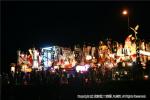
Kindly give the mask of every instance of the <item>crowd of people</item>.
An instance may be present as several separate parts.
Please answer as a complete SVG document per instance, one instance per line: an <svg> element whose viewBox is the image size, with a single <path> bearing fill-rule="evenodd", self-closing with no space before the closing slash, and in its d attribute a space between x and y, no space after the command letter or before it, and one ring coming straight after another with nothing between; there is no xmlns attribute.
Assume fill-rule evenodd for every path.
<svg viewBox="0 0 150 100"><path fill-rule="evenodd" d="M110 70L104 69L102 68L104 67L91 67L85 72L77 72L74 67L70 70L64 69L57 69L53 70L51 69L39 71L38 70L34 70L31 72L24 72L20 70L15 71L17 72L12 72L8 74L4 75L3 80L3 84L21 85L54 85L71 84L79 84L86 85L99 84L106 81L107 80L130 80L134 78L134 79L138 79L138 76L139 78L141 74L143 74L142 72L137 70L139 66L135 65L131 68L127 69L125 66L124 68L120 62L118 65L119 66ZM140 65L139 68L142 68ZM149 70L148 72L150 72Z"/></svg>
<svg viewBox="0 0 150 100"><path fill-rule="evenodd" d="M42 85L47 84L51 85L53 84L57 85L64 84L82 84L87 83L85 84L90 84L90 82L94 83L102 82L107 79L111 78L111 74L109 74L109 76L104 75L103 72L100 71L103 71L98 68L97 69L89 68L90 69L86 72L76 72L75 69L70 70L61 69L53 71L54 70L49 70L43 71L45 70L40 71L34 70L33 71L29 73L29 72L26 73L22 71L11 72L10 74L4 75L6 77L3 77L4 81L3 79L4 84L22 85L31 85L29 84L36 85Z"/></svg>

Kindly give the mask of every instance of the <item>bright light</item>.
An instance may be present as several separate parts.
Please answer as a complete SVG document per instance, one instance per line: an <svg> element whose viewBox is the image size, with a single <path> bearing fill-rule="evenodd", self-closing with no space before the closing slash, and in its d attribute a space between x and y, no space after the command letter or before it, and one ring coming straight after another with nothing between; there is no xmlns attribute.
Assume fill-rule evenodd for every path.
<svg viewBox="0 0 150 100"><path fill-rule="evenodd" d="M33 61L32 69L33 68L38 68L38 62L37 61Z"/></svg>
<svg viewBox="0 0 150 100"><path fill-rule="evenodd" d="M63 73L64 72L67 70L63 69Z"/></svg>
<svg viewBox="0 0 150 100"><path fill-rule="evenodd" d="M22 59L24 56L24 54L21 54Z"/></svg>
<svg viewBox="0 0 150 100"><path fill-rule="evenodd" d="M54 70L53 66L52 68L51 66L51 70Z"/></svg>
<svg viewBox="0 0 150 100"><path fill-rule="evenodd" d="M58 66L54 66L54 69L59 69L59 67Z"/></svg>
<svg viewBox="0 0 150 100"><path fill-rule="evenodd" d="M15 72L15 67L12 66L11 69L12 72Z"/></svg>
<svg viewBox="0 0 150 100"><path fill-rule="evenodd" d="M89 55L87 55L86 58L86 60L91 60L93 58Z"/></svg>
<svg viewBox="0 0 150 100"><path fill-rule="evenodd" d="M149 76L148 75L144 75L144 80L148 80Z"/></svg>
<svg viewBox="0 0 150 100"><path fill-rule="evenodd" d="M64 64L67 65L70 63L67 61L65 61Z"/></svg>
<svg viewBox="0 0 150 100"><path fill-rule="evenodd" d="M47 50L52 50L53 47L44 47L46 48L41 48Z"/></svg>
<svg viewBox="0 0 150 100"><path fill-rule="evenodd" d="M30 55L34 55L32 53L32 50L30 48L29 51Z"/></svg>
<svg viewBox="0 0 150 100"><path fill-rule="evenodd" d="M82 72L87 71L90 66L91 65L87 65L87 64L83 66L80 65L76 66L76 70L77 72L81 71Z"/></svg>
<svg viewBox="0 0 150 100"><path fill-rule="evenodd" d="M113 54L109 54L110 57L114 58L116 56Z"/></svg>
<svg viewBox="0 0 150 100"><path fill-rule="evenodd" d="M87 64L85 66L85 71L87 71L90 66L91 65Z"/></svg>
<svg viewBox="0 0 150 100"><path fill-rule="evenodd" d="M108 66L110 69L114 67L112 63L109 63Z"/></svg>
<svg viewBox="0 0 150 100"><path fill-rule="evenodd" d="M100 62L99 64L98 62L98 66L101 66Z"/></svg>
<svg viewBox="0 0 150 100"><path fill-rule="evenodd" d="M128 13L127 9L126 11L125 9L122 13L123 15L127 15Z"/></svg>
<svg viewBox="0 0 150 100"><path fill-rule="evenodd" d="M39 55L39 63L41 63L42 59L41 55L40 57Z"/></svg>
<svg viewBox="0 0 150 100"><path fill-rule="evenodd" d="M76 66L76 71L78 72L83 70L84 69L83 66L78 66L80 65Z"/></svg>
<svg viewBox="0 0 150 100"><path fill-rule="evenodd" d="M138 24L135 28L136 32L138 30L139 26Z"/></svg>
<svg viewBox="0 0 150 100"><path fill-rule="evenodd" d="M52 66L52 62L50 61L48 61L48 65L49 67Z"/></svg>
<svg viewBox="0 0 150 100"><path fill-rule="evenodd" d="M150 56L150 52L148 52L140 50L139 53L145 55Z"/></svg>
<svg viewBox="0 0 150 100"><path fill-rule="evenodd" d="M22 64L22 68L21 71L26 72L27 72L27 65L25 63L23 66Z"/></svg>

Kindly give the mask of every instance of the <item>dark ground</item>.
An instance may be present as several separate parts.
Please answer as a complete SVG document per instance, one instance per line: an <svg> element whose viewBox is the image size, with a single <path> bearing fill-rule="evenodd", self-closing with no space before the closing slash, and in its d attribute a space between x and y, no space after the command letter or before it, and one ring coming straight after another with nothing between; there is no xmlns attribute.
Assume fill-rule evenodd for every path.
<svg viewBox="0 0 150 100"><path fill-rule="evenodd" d="M106 95L110 94L115 95L146 95L147 100L149 97L150 99L150 81L144 81L140 80L142 81L107 81L103 83L99 84L85 85L76 83L71 85L48 85L37 85L31 86L33 85L20 86L2 85L2 100L54 100L58 99L61 100L68 99L72 100L73 99L77 99L77 95Z"/></svg>

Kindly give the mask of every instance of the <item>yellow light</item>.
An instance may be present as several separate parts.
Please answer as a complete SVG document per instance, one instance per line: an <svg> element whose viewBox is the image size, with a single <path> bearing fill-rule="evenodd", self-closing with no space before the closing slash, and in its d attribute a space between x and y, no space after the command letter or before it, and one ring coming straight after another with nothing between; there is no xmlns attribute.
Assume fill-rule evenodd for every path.
<svg viewBox="0 0 150 100"><path fill-rule="evenodd" d="M128 14L127 10L125 10L121 13L124 15L127 15Z"/></svg>

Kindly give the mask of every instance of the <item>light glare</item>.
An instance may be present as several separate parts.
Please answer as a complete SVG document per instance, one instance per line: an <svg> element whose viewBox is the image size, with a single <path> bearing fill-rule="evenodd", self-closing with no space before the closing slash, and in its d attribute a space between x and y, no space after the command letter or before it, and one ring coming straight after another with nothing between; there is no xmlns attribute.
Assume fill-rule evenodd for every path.
<svg viewBox="0 0 150 100"><path fill-rule="evenodd" d="M127 15L128 14L127 10L125 10L121 13L124 15Z"/></svg>

